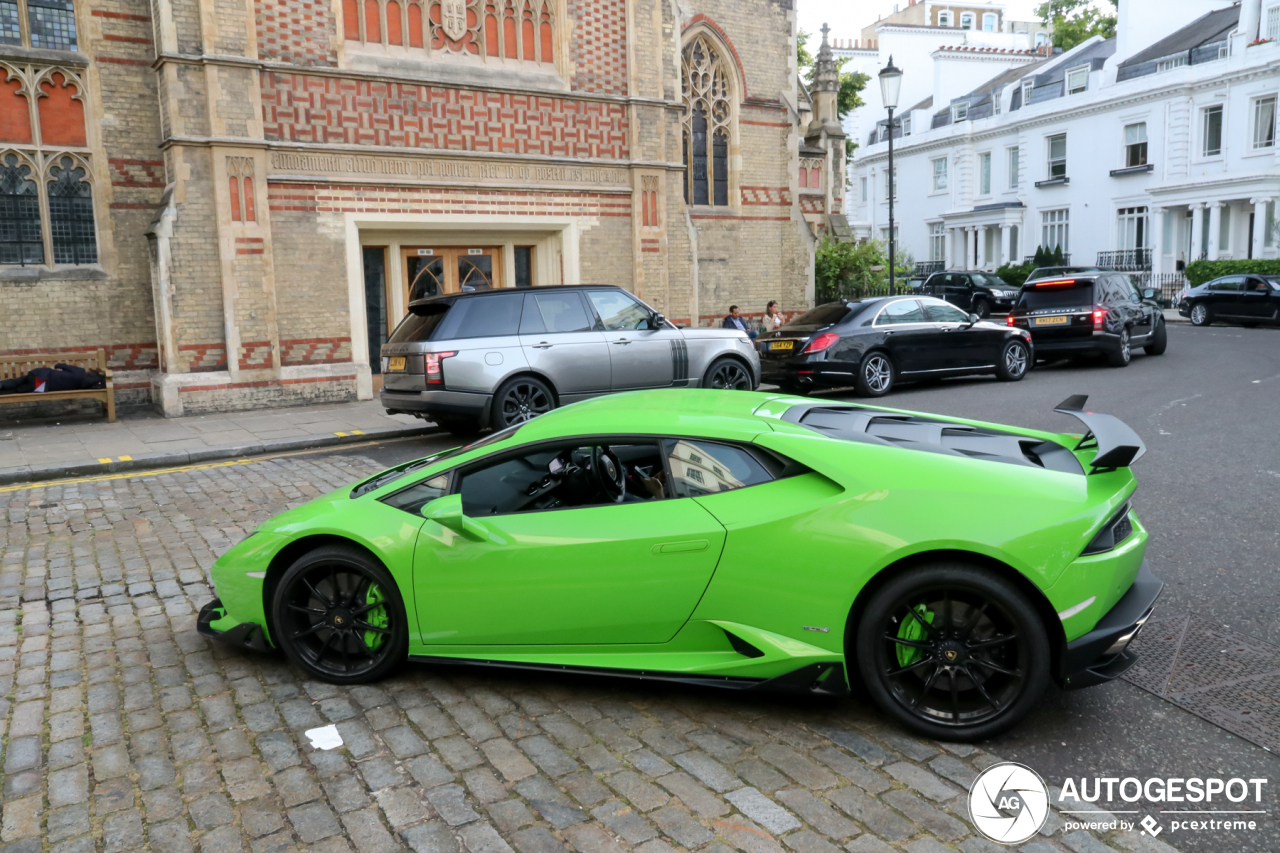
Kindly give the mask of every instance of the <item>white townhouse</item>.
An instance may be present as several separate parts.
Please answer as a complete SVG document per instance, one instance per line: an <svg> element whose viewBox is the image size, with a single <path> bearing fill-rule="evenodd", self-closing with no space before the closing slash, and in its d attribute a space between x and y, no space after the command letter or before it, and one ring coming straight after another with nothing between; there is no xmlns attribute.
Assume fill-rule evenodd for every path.
<svg viewBox="0 0 1280 853"><path fill-rule="evenodd" d="M1280 0L1245 0L1232 4L1207 0L1121 0L1116 38L1094 38L1067 52L1031 58L962 93L906 105L894 134L895 220L900 246L914 254L922 273L944 268L987 269L1029 258L1039 246L1061 248L1074 264L1102 264L1132 271L1172 274L1194 259L1277 257L1275 203L1280 197L1280 161L1276 144L1277 95L1280 90ZM851 223L856 233L882 239L888 237L887 128L883 119L859 141L852 166ZM900 64L905 76L935 77L933 68Z"/></svg>

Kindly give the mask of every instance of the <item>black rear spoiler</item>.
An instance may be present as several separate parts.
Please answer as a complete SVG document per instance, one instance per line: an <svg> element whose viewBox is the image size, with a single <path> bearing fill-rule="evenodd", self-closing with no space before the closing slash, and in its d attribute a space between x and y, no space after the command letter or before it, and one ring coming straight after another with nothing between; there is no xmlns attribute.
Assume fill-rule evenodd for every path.
<svg viewBox="0 0 1280 853"><path fill-rule="evenodd" d="M1074 449L1078 450L1097 446L1097 452L1091 463L1092 473L1100 473L1131 465L1146 452L1145 444L1131 428L1114 416L1086 411L1087 395L1074 395L1055 407L1054 411L1072 416L1084 423L1088 431Z"/></svg>

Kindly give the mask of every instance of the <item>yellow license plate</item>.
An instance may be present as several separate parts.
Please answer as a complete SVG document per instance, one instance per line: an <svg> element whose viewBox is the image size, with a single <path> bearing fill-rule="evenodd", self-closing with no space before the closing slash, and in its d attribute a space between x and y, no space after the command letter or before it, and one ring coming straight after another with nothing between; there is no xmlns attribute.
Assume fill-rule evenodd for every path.
<svg viewBox="0 0 1280 853"><path fill-rule="evenodd" d="M1056 316L1054 317L1049 317L1035 318L1035 325L1052 325L1067 324L1070 318L1063 316Z"/></svg>
<svg viewBox="0 0 1280 853"><path fill-rule="evenodd" d="M774 351L787 350L793 350L795 341L785 340L787 341L778 341L770 342L770 349Z"/></svg>
<svg viewBox="0 0 1280 853"><path fill-rule="evenodd" d="M391 371L404 371L406 367L406 357L390 357L388 368Z"/></svg>

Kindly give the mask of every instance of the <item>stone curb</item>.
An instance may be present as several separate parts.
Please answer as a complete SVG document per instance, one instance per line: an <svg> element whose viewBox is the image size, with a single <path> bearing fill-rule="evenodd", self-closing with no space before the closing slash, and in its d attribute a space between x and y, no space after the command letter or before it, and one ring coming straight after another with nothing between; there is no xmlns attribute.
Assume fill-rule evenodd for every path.
<svg viewBox="0 0 1280 853"><path fill-rule="evenodd" d="M373 429L343 436L334 434L303 436L205 448L196 450L138 455L129 460L113 460L109 462L79 462L56 465L22 466L0 469L0 485L14 484L127 471L140 471L165 467L348 444L377 440L406 438L433 434L443 431L437 426Z"/></svg>

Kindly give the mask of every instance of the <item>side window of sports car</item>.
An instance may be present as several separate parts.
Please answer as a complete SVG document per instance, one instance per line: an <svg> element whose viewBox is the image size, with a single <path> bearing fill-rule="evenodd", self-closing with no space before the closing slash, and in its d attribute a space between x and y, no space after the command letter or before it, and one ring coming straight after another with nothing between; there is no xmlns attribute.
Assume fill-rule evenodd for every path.
<svg viewBox="0 0 1280 853"><path fill-rule="evenodd" d="M443 474L421 481L381 499L383 503L414 515L419 515L426 504L448 493L449 481L449 474Z"/></svg>
<svg viewBox="0 0 1280 853"><path fill-rule="evenodd" d="M677 498L696 497L734 490L772 481L773 477L753 455L744 449L730 445L687 439L671 439L666 442L666 451L672 480L673 496Z"/></svg>

